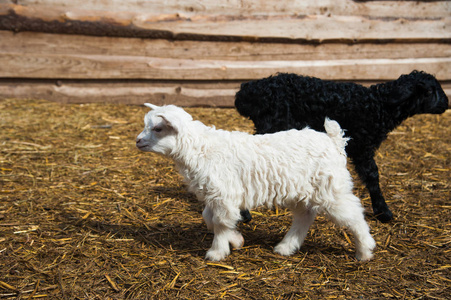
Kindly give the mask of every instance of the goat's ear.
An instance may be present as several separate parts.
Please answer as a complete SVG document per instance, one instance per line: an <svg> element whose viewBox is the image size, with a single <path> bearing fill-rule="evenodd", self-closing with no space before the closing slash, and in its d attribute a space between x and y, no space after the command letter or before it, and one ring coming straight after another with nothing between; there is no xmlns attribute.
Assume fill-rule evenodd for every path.
<svg viewBox="0 0 451 300"><path fill-rule="evenodd" d="M156 109L160 106L158 106L148 103L144 103L145 106L150 108L152 109Z"/></svg>
<svg viewBox="0 0 451 300"><path fill-rule="evenodd" d="M179 132L179 123L180 123L178 119L176 118L172 118L169 116L161 114L157 115L157 116L162 118L165 125L172 128L177 132Z"/></svg>
<svg viewBox="0 0 451 300"><path fill-rule="evenodd" d="M387 99L388 104L394 105L398 105L411 99L419 92L419 90L418 86L412 83L407 83L406 85L398 87L398 88L392 90L388 96Z"/></svg>

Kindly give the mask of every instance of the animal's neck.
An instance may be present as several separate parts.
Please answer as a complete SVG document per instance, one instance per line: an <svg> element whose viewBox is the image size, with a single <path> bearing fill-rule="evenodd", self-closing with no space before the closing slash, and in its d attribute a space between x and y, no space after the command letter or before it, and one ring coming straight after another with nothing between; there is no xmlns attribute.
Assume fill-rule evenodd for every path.
<svg viewBox="0 0 451 300"><path fill-rule="evenodd" d="M195 130L187 129L189 130L184 130L183 134L180 135L178 140L176 150L171 156L171 157L176 163L180 170L186 170L190 172L199 168L199 165L203 164L205 160L205 154L208 150L209 146L205 137L208 133L209 127L202 124L198 125L196 124Z"/></svg>
<svg viewBox="0 0 451 300"><path fill-rule="evenodd" d="M412 99L406 99L400 100L404 96L402 92L396 81L392 81L385 83L371 86L370 89L372 90L373 94L378 95L377 100L378 98L384 108L380 111L384 114L382 117L387 126L392 128L386 128L390 131L400 124L406 119L414 115L419 113L419 103L416 101L412 101Z"/></svg>

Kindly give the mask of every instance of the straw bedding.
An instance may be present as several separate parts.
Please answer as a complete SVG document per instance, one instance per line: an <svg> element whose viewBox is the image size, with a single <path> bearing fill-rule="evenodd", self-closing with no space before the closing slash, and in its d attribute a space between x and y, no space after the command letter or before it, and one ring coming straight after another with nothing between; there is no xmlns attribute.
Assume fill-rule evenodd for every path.
<svg viewBox="0 0 451 300"><path fill-rule="evenodd" d="M450 191L451 111L439 116L426 115L410 118L393 132L377 152L377 162L380 169L382 187L396 220L387 224L380 223L370 214L366 216L377 244L374 260L366 263L355 261L352 238L347 230L338 228L321 216L314 223L301 250L291 257L282 257L271 252L290 225L290 213L282 209L268 210L263 208L253 212L253 221L238 225L245 239L245 246L219 263L204 261L204 255L213 240L201 217L202 208L194 196L188 193L170 160L157 155L139 152L134 145L136 135L142 130L144 113L149 109L135 106L95 104L66 105L38 100L3 99L0 105L0 299L235 299L446 299L451 293L451 212ZM188 112L201 121L219 128L252 132L252 123L242 118L233 109L187 108ZM353 172L356 193L370 212L370 200L366 191Z"/></svg>

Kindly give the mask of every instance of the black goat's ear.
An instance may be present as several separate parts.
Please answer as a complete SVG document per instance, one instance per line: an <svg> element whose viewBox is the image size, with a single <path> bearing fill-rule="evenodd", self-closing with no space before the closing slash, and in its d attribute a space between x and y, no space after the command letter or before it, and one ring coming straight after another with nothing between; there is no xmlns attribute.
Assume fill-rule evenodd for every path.
<svg viewBox="0 0 451 300"><path fill-rule="evenodd" d="M405 83L405 84L397 86L396 88L393 88L387 96L387 101L389 104L396 105L406 102L413 98L416 98L421 94L425 93L427 89L423 84L419 83Z"/></svg>

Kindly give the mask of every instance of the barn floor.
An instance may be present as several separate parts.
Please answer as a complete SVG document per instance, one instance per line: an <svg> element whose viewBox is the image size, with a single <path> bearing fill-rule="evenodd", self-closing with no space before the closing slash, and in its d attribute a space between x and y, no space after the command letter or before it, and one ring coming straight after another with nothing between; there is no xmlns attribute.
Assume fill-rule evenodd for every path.
<svg viewBox="0 0 451 300"><path fill-rule="evenodd" d="M208 262L203 258L212 241L212 234L208 232L201 216L202 206L184 187L171 162L157 155L139 152L134 145L134 139L143 128L143 117L148 108L136 106L94 104L65 105L39 100L6 99L0 103L0 299L298 299L447 299L451 293L451 205L450 198L451 138L451 110L440 116L426 115L411 118L393 132L377 153L382 187L397 220L388 224L379 223L369 212L367 218L377 245L374 261L362 263L355 260L353 238L349 232L335 226L323 217L318 217L299 253L290 257L276 255L271 251L290 226L290 214L284 210L271 211L263 208L253 212L253 221L238 225L245 238L245 247L219 263ZM251 122L240 117L233 109L189 108L189 112L205 123L229 130L253 131ZM370 213L370 198L361 183L355 179L355 191Z"/></svg>

